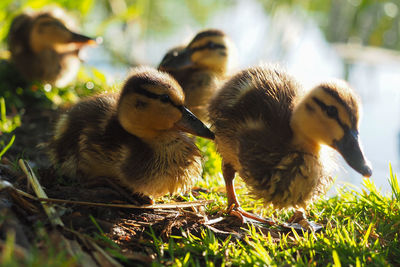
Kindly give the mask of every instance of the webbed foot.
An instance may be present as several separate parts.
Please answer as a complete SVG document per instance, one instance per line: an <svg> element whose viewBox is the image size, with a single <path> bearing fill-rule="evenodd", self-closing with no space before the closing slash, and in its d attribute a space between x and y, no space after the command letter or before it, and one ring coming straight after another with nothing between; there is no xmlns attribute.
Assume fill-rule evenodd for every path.
<svg viewBox="0 0 400 267"><path fill-rule="evenodd" d="M268 219L264 218L252 213L250 213L242 209L241 207L234 204L229 207L228 206L227 213L230 215L234 216L238 218L243 222L241 223L251 223L255 221L258 222L269 225L275 225L275 222L270 219Z"/></svg>
<svg viewBox="0 0 400 267"><path fill-rule="evenodd" d="M304 211L300 210L296 210L298 211L295 211L291 218L290 217L287 223L283 223L282 226L285 228L292 228L298 231L309 231L316 232L322 229L324 227L323 226L314 222L307 220Z"/></svg>

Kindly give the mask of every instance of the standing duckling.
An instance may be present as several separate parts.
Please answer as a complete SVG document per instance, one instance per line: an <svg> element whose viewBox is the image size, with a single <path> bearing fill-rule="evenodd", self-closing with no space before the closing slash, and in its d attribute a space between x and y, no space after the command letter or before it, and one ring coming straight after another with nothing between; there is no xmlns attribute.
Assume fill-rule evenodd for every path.
<svg viewBox="0 0 400 267"><path fill-rule="evenodd" d="M54 12L39 12L30 14L26 13L17 16L12 22L8 36L8 46L11 53L11 62L27 82L32 82L49 83L61 87L67 85L77 74L80 64L80 60L78 56L79 50L85 45L96 44L96 41L86 36L74 32L67 28L64 21L55 14L66 17L57 8L58 13Z"/></svg>
<svg viewBox="0 0 400 267"><path fill-rule="evenodd" d="M359 142L358 131L360 104L349 85L343 81L336 81L321 83L305 95L296 80L276 66L262 66L245 70L237 74L227 82L212 101L209 110L211 123L215 132L215 139L218 149L223 159L223 173L226 185L229 209L232 214L244 219L245 217L260 220L256 215L248 213L241 209L235 194L233 182L236 171L249 187L252 194L266 204L272 204L277 208L284 208L288 207L303 208L315 197L324 192L331 179L324 165L330 162L324 162L320 155L321 145L327 145L338 151L352 168L367 178L372 175L372 170L363 153ZM305 220L304 216L299 216L299 223Z"/></svg>
<svg viewBox="0 0 400 267"><path fill-rule="evenodd" d="M201 171L200 154L192 139L187 136L185 132L211 139L215 138L213 133L184 106L184 95L178 83L167 74L148 68L139 68L134 70L126 81L120 93L96 96L80 102L61 118L56 126L53 139L49 142L50 156L53 164L59 167L62 173L71 177L78 175L89 178L102 177L109 177L115 179L135 193L156 197L186 189L190 186L193 180L200 176Z"/></svg>
<svg viewBox="0 0 400 267"><path fill-rule="evenodd" d="M207 108L210 100L219 87L220 83L226 76L228 67L231 43L225 33L219 30L214 29L210 29L199 32L188 45L175 47L168 51L162 60L159 66L159 70L165 71L171 74L183 88L185 95L185 105L197 116L203 121L207 121L208 117Z"/></svg>

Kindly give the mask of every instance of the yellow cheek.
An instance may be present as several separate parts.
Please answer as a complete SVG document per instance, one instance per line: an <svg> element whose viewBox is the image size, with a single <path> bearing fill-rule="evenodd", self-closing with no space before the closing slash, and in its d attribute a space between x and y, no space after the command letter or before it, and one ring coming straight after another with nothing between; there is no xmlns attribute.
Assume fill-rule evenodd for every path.
<svg viewBox="0 0 400 267"><path fill-rule="evenodd" d="M180 111L176 108L170 105L166 104L164 105L160 105L156 106L154 110L143 115L148 115L144 119L145 123L148 124L148 127L153 129L160 130L167 130L173 127L176 122L180 119L182 115Z"/></svg>
<svg viewBox="0 0 400 267"><path fill-rule="evenodd" d="M343 136L344 132L341 126L333 119L328 118L319 114L317 114L312 117L304 117L301 123L303 124L303 130L304 128L308 136L313 140L323 144L330 145L336 140L340 140Z"/></svg>
<svg viewBox="0 0 400 267"><path fill-rule="evenodd" d="M202 66L206 67L210 69L216 69L223 68L225 65L225 61L226 63L225 57L222 56L218 54L219 53L215 51L209 52L211 51L204 51L203 53L193 54L191 58L192 61L195 65Z"/></svg>
<svg viewBox="0 0 400 267"><path fill-rule="evenodd" d="M191 56L191 61L194 62L201 62L204 58L204 53L205 55L204 51L196 51L198 52L194 52Z"/></svg>
<svg viewBox="0 0 400 267"><path fill-rule="evenodd" d="M325 133L327 137L326 144L331 145L334 141L335 140L340 140L344 135L344 131L342 127L335 121L337 120L330 119L329 120L326 124L326 126Z"/></svg>

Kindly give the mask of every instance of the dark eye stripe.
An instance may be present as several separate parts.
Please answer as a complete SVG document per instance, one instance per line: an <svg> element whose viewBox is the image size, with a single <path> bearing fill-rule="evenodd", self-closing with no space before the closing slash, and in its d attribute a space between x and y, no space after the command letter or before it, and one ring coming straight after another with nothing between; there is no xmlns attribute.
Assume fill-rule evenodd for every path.
<svg viewBox="0 0 400 267"><path fill-rule="evenodd" d="M150 92L149 91L142 88L137 88L134 92L145 96L152 99L157 99L165 103L167 102L174 106L175 107L179 109L181 108L181 105L176 105L175 102L174 104L170 98L166 99L165 96L165 94L157 94Z"/></svg>
<svg viewBox="0 0 400 267"><path fill-rule="evenodd" d="M161 96L160 95L150 92L142 88L137 88L134 92L138 93L139 94L143 95L149 98L156 99L157 99Z"/></svg>
<svg viewBox="0 0 400 267"><path fill-rule="evenodd" d="M213 50L222 49L226 49L226 47L224 45L215 43L214 44L211 48L210 45L210 43L205 43L207 44L197 47L189 49L193 52L200 50L208 49Z"/></svg>
<svg viewBox="0 0 400 267"><path fill-rule="evenodd" d="M40 27L47 26L54 26L58 27L62 29L66 29L65 24L64 26L61 22L55 21L44 21L46 22L41 22L40 25Z"/></svg>
<svg viewBox="0 0 400 267"><path fill-rule="evenodd" d="M346 109L348 114L349 114L349 118L351 122L352 127L355 128L357 127L357 118L354 114L355 104L354 104L352 100L347 102L351 102L350 103L346 103L339 95L337 91L329 87L323 87L323 89L326 93L335 98L338 103L340 104Z"/></svg>
<svg viewBox="0 0 400 267"><path fill-rule="evenodd" d="M319 107L325 112L327 112L328 108L329 108L324 102L319 99L315 97L313 97L314 102L316 102ZM336 120L337 122L342 128L345 131L349 130L349 127L341 121L337 113L331 118L332 118Z"/></svg>

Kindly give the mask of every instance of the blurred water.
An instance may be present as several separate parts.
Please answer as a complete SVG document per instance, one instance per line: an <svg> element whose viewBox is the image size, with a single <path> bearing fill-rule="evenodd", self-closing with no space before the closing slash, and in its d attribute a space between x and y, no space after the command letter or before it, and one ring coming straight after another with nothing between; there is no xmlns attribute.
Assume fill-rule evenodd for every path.
<svg viewBox="0 0 400 267"><path fill-rule="evenodd" d="M293 74L308 88L325 79L334 77L339 78L344 78L344 66L343 61L332 46L326 42L322 33L310 18L298 10L280 12L271 17L264 12L263 8L257 1L242 0L211 17L205 25L197 25L186 16L179 17L181 26L172 34L161 40L152 36L138 42L134 52L145 64L157 66L164 54L168 49L189 39L199 30L210 27L222 29L229 35L237 47L238 61L238 69L264 62L279 62ZM374 173L371 179L385 192L389 191L390 187L388 183L389 171L389 162L391 162L395 172L399 172L399 121L398 117L400 98L400 63L392 62L376 64L356 62L352 66L349 75L349 82L361 97L364 113L361 121L360 136L364 146L365 153L373 165ZM111 82L120 81L125 77L128 68L116 67L110 64L105 50L100 47L89 51L87 65L93 65L108 74ZM360 188L362 177L346 165L340 157L339 162L344 167L337 171L337 183L349 182Z"/></svg>

